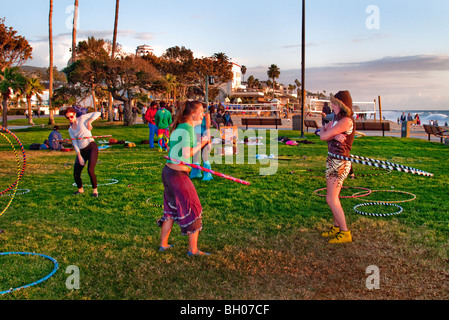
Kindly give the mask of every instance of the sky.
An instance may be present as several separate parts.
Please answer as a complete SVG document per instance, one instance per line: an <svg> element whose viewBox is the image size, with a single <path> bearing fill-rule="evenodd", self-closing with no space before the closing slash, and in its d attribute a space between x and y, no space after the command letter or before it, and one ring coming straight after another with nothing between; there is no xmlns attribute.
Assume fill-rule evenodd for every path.
<svg viewBox="0 0 449 320"><path fill-rule="evenodd" d="M449 110L449 0L306 0L305 51L305 87L307 91L333 93L343 90L350 90L354 101L372 101L380 96L383 110L403 109L412 110ZM285 85L294 84L295 79L301 80L302 0L120 0L118 43L127 51L133 53L138 45L150 45L158 56L164 53L166 49L175 46L183 46L192 50L197 57L208 56L223 51L235 64L247 66L246 78L252 75L262 81L268 79L267 72L269 65L276 64L282 73L277 81ZM0 0L0 18L4 16L6 25L13 28L28 40L33 49L33 59L26 64L45 68L49 66L48 27L49 0ZM79 16L77 41L85 40L89 36L111 40L114 26L115 0L79 0ZM74 0L54 0L53 28L54 48L54 64L60 70L65 67L70 57L73 6Z"/></svg>

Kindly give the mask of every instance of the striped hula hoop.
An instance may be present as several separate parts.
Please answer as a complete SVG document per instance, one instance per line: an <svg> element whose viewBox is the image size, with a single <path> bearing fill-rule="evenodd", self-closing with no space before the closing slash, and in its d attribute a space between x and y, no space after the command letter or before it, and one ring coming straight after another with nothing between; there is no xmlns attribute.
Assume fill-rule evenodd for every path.
<svg viewBox="0 0 449 320"><path fill-rule="evenodd" d="M384 217L388 216L397 215L403 212L403 208L402 207L398 205L393 203L379 202L373 202L371 203L365 203L357 205L354 208L355 212L362 215L373 216L380 217ZM382 214L372 213L368 213L358 210L359 207L370 206L375 206L373 205L378 205L393 206L398 208L399 209L397 212Z"/></svg>
<svg viewBox="0 0 449 320"><path fill-rule="evenodd" d="M378 160L354 155L350 155L350 157L343 156L334 154L329 152L329 156L342 160L349 161L365 165L373 166L379 168L394 170L402 172L410 173L425 176L434 177L434 174L430 173L417 169L397 164L385 161Z"/></svg>
<svg viewBox="0 0 449 320"><path fill-rule="evenodd" d="M18 138L18 137L14 135L11 131L3 127L0 127L0 132L3 137L9 142L15 153L17 161L18 161L18 176L15 182L10 186L2 191L0 191L0 195L4 194L6 193L17 185L22 177L25 171L26 165L26 157L25 150L21 142ZM23 158L23 162L21 166L20 164L20 160L19 162L16 151L13 144L11 142L1 131L3 131L11 135L18 143L22 151Z"/></svg>
<svg viewBox="0 0 449 320"><path fill-rule="evenodd" d="M8 141L12 148L14 152L17 161L18 171L18 177L16 181L15 186L13 183L13 190L12 194L8 194L3 191L0 195L0 196L7 195L11 196L11 197L5 208L0 212L0 216L2 216L7 210L10 206L13 201L17 191L20 178L21 166L19 157L15 148L11 141L1 132L0 133L1 137L2 136Z"/></svg>
<svg viewBox="0 0 449 320"><path fill-rule="evenodd" d="M46 276L36 281L26 285L15 288L13 288L3 291L0 292L0 295L4 295L9 293L34 286L43 282L47 280L54 275L59 268L58 262L53 258L49 256L41 254L36 253L24 252L2 252L4 253L0 253L0 256L14 255L31 256L39 256L49 260L53 262L54 266L53 270Z"/></svg>

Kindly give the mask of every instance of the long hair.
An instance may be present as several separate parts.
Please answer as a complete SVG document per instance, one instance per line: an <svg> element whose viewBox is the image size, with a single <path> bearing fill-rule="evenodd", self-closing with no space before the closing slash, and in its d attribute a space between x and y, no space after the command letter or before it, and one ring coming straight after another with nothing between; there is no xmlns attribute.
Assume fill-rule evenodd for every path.
<svg viewBox="0 0 449 320"><path fill-rule="evenodd" d="M199 101L188 101L181 105L181 106L177 111L175 116L174 119L172 127L171 132L175 130L179 124L184 123L187 121L187 117L193 113L197 108L202 107L202 103Z"/></svg>

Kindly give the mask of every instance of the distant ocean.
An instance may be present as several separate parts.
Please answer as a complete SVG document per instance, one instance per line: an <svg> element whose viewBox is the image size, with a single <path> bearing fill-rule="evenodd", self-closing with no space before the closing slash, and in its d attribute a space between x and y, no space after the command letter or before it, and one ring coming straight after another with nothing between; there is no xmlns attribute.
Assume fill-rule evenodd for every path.
<svg viewBox="0 0 449 320"><path fill-rule="evenodd" d="M449 124L449 110L435 110L431 111L427 110L382 110L382 116L385 120L389 120L397 123L397 119L402 115L403 111L407 117L409 112L413 117L418 114L422 124L429 124L430 121L437 121L440 126L445 126L446 123ZM376 119L379 119L379 112L377 111Z"/></svg>

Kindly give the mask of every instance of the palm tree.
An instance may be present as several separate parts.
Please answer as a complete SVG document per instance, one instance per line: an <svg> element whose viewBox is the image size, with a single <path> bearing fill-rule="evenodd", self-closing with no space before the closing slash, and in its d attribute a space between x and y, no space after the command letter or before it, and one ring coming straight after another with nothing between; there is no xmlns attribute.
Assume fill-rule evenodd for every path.
<svg viewBox="0 0 449 320"><path fill-rule="evenodd" d="M275 84L276 84L275 79L279 78L280 74L280 70L277 65L273 64L269 67L269 68L267 72L268 77L272 79L273 79L273 96L274 98Z"/></svg>
<svg viewBox="0 0 449 320"><path fill-rule="evenodd" d="M242 82L244 82L244 75L246 74L247 68L246 66L242 65L241 68L241 72L243 76Z"/></svg>
<svg viewBox="0 0 449 320"><path fill-rule="evenodd" d="M118 27L119 7L119 0L116 0L115 20L114 25L113 39L112 48L111 58L113 61L115 54L115 52L117 44L117 33ZM113 100L112 93L109 93L109 104L108 117L108 121L113 121L113 111L112 113Z"/></svg>
<svg viewBox="0 0 449 320"><path fill-rule="evenodd" d="M24 93L26 97L27 104L28 110L28 124L32 125L33 123L31 105L31 99L33 95L41 95L45 89L45 88L40 82L39 78L35 77L29 77L31 78L26 78L26 83Z"/></svg>
<svg viewBox="0 0 449 320"><path fill-rule="evenodd" d="M14 67L10 68L5 68L4 71L0 70L0 91L2 98L3 113L2 118L2 126L7 128L7 121L8 101L13 93L19 93L24 90L25 85L26 81L25 77L21 74L18 67Z"/></svg>
<svg viewBox="0 0 449 320"><path fill-rule="evenodd" d="M53 0L50 0L49 19L49 52L50 56L49 77L49 124L54 124L54 119L52 107L51 102L53 94L53 42L52 29L53 7Z"/></svg>

